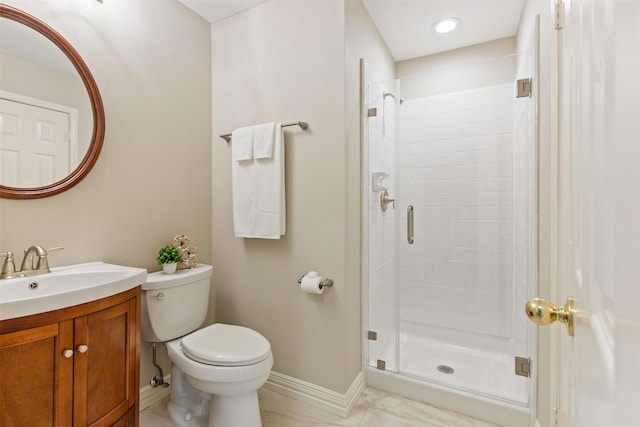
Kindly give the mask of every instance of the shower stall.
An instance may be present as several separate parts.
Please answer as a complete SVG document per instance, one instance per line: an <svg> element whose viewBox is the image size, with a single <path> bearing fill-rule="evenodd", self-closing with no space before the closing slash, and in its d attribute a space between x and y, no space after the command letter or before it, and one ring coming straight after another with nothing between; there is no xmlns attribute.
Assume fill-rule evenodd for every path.
<svg viewBox="0 0 640 427"><path fill-rule="evenodd" d="M367 383L497 423L507 420L509 426L528 425L534 384L530 375L535 333L524 315L524 306L537 285L537 96L530 79L537 73L533 53L523 53L390 81L371 83L365 89L364 199L367 222L365 232L366 320Z"/></svg>

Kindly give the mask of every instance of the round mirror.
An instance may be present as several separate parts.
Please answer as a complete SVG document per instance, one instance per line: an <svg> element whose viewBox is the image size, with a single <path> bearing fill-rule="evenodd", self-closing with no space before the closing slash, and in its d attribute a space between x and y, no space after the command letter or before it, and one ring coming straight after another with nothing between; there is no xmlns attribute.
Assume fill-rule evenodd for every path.
<svg viewBox="0 0 640 427"><path fill-rule="evenodd" d="M78 53L64 37L40 20L20 10L0 4L0 62L2 66L0 73L0 198L28 199L52 196L68 189L75 185L87 175L95 163L102 147L105 129L104 109L98 88L88 68Z"/></svg>

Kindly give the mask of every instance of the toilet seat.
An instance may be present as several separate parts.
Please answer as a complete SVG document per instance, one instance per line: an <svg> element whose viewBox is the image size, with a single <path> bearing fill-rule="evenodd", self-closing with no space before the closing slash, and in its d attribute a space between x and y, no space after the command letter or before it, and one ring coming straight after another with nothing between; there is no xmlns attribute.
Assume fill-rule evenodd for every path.
<svg viewBox="0 0 640 427"><path fill-rule="evenodd" d="M258 363L268 358L271 353L270 343L266 338L254 330L240 326L217 323L196 331L182 338L181 343L182 352L190 359L204 364L218 366L246 366Z"/></svg>

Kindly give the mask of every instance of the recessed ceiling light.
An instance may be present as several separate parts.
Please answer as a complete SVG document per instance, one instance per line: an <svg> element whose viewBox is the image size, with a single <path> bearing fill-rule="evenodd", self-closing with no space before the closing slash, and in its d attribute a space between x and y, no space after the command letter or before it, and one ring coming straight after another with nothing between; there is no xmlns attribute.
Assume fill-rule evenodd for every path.
<svg viewBox="0 0 640 427"><path fill-rule="evenodd" d="M457 18L447 18L437 21L432 27L433 30L439 33L447 33L452 31L462 22Z"/></svg>

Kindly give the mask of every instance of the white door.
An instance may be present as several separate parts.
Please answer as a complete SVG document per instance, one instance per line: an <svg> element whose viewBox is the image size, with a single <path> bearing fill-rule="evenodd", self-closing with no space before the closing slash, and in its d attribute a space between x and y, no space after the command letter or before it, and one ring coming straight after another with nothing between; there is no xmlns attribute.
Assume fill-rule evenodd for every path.
<svg viewBox="0 0 640 427"><path fill-rule="evenodd" d="M0 98L0 185L16 187L37 187L53 183L67 176L70 171L70 130L71 121L68 113L11 100Z"/></svg>
<svg viewBox="0 0 640 427"><path fill-rule="evenodd" d="M561 305L569 295L575 298L575 336L571 339L563 328L559 336L560 352L558 426L640 427L640 107L640 0L565 0L565 17L561 37L561 71L559 177L559 280Z"/></svg>

